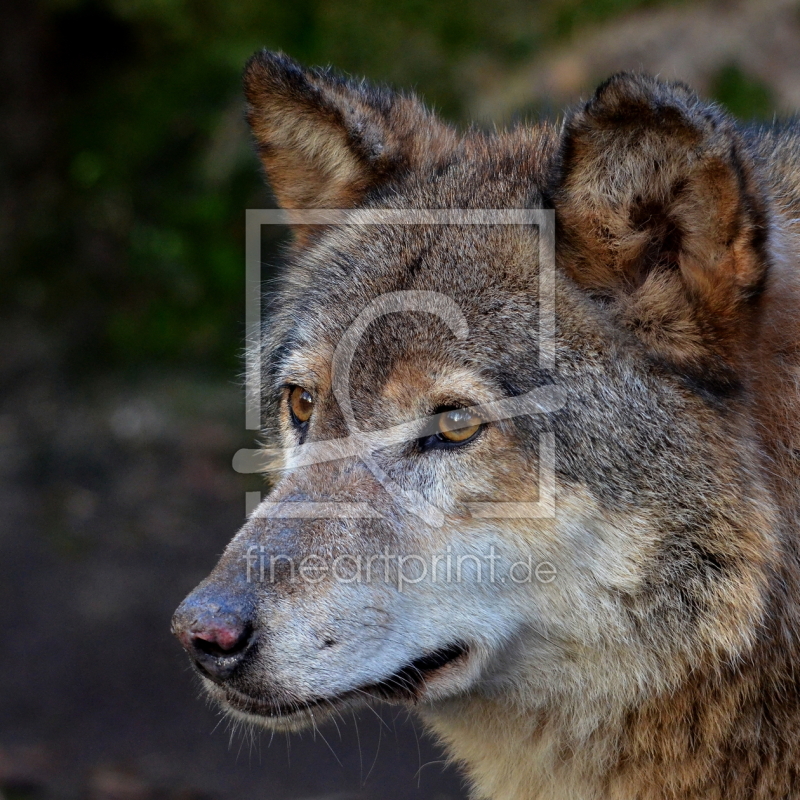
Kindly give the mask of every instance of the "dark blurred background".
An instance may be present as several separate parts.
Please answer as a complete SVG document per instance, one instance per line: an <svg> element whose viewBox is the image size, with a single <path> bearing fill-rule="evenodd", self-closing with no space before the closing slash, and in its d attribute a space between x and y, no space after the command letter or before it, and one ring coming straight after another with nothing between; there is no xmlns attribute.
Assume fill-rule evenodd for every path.
<svg viewBox="0 0 800 800"><path fill-rule="evenodd" d="M237 447L250 446L239 383L244 327L244 209L270 206L243 124L239 74L247 56L262 46L418 92L454 123L508 124L518 119L554 115L616 69L633 68L685 79L745 119L764 120L800 108L800 1L674 2L631 0L451 0L5 0L0 11L0 677L0 797L117 800L217 798L454 800L464 796L457 773L441 764L442 755L405 714L366 712L302 737L254 736L230 729L204 701L168 628L173 607L207 571L244 516L244 492L260 489L259 478L234 474L229 462ZM266 242L266 275L277 261L276 242Z"/></svg>

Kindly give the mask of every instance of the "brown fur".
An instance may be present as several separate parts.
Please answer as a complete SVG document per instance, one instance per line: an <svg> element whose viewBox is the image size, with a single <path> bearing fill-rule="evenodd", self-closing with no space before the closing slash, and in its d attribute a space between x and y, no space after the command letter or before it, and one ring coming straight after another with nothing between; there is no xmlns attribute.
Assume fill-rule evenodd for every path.
<svg viewBox="0 0 800 800"><path fill-rule="evenodd" d="M347 208L355 206L367 191L387 182L405 171L434 170L455 141L454 133L431 115L413 98L401 98L376 89L354 91L354 85L323 70L303 71L289 59L260 55L250 60L244 78L245 93L248 101L247 115L261 160L278 202L286 209Z"/></svg>
<svg viewBox="0 0 800 800"><path fill-rule="evenodd" d="M530 416L488 424L476 441L458 450L422 452L394 444L375 455L388 477L442 507L446 523L437 529L404 512L356 457L287 470L268 498L282 508L297 500L367 502L382 512L378 520L252 518L234 539L216 569L175 614L180 636L225 598L247 612L256 632L249 659L227 677L205 682L212 695L253 722L288 728L315 721L325 704L358 703L357 691L413 704L469 774L476 799L765 800L800 797L800 692L794 670L799 661L800 385L800 135L791 127L747 131L685 87L637 75L616 75L569 115L561 131L545 124L493 134L455 134L414 101L298 66L281 55L257 55L246 71L249 117L269 181L284 207L555 208L557 222L556 367L552 374L537 367L537 233L514 226L372 226L301 233L265 333L264 425L277 460L288 446L346 436L348 428L331 393L331 360L338 341L366 304L388 292L423 289L453 297L471 327L467 340L456 340L440 320L425 314L391 314L367 329L353 362L350 385L356 419L364 430L389 427L447 408L516 395L556 382L570 401L547 419ZM273 554L377 556L388 547L408 553L474 552L496 542L503 565L523 553L559 566L559 580L529 589L421 583L401 598L388 581L379 585L297 584L286 573L270 587L242 583L242 555L256 543ZM535 501L539 434L550 429L557 439L557 514L555 520L476 520L463 511L468 501ZM287 386L304 386L315 394L315 413L303 432L287 416ZM420 676L419 658L455 643L466 647L466 656Z"/></svg>
<svg viewBox="0 0 800 800"><path fill-rule="evenodd" d="M609 299L625 327L634 329L652 353L686 370L715 375L722 381L734 381L742 371L737 364L752 341L767 270L764 248L769 227L763 188L732 121L712 107L703 104L688 89L642 78L634 82L622 75L605 83L586 106L570 116L564 133L557 197L565 265L574 280L592 292Z"/></svg>

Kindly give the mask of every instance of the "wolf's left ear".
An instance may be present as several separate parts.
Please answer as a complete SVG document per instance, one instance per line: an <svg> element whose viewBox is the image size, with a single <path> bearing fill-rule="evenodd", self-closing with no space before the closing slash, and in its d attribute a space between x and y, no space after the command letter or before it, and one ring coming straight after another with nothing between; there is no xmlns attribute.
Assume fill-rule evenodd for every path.
<svg viewBox="0 0 800 800"><path fill-rule="evenodd" d="M267 177L281 206L288 209L313 208L347 208L356 205L366 193L406 171L435 168L451 151L455 141L454 133L429 113L418 101L338 77L325 70L306 70L283 54L262 51L251 58L244 71L244 88L248 105L247 115Z"/></svg>
<svg viewBox="0 0 800 800"><path fill-rule="evenodd" d="M757 321L758 299L766 283L769 222L768 201L742 139L731 120L712 105L703 103L684 85L662 83L646 76L621 74L602 85L590 101L569 116L565 124L553 195L564 267L578 283L611 309L618 320L638 336L655 357L721 384L736 380L737 362Z"/></svg>

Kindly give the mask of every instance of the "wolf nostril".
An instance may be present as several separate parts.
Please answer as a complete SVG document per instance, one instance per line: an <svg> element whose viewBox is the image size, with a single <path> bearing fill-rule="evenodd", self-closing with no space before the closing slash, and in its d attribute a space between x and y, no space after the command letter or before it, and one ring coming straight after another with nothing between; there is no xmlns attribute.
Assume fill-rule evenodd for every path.
<svg viewBox="0 0 800 800"><path fill-rule="evenodd" d="M252 613L246 595L220 591L202 587L184 600L173 616L172 630L197 667L204 675L218 683L224 682L243 662L247 653L257 645Z"/></svg>
<svg viewBox="0 0 800 800"><path fill-rule="evenodd" d="M246 654L254 644L254 630L252 624L243 620L235 613L218 613L200 612L190 608L176 615L173 631L198 668L202 673L216 682L221 682L227 679L242 662Z"/></svg>
<svg viewBox="0 0 800 800"><path fill-rule="evenodd" d="M194 649L208 656L223 658L228 658L243 653L247 648L252 632L251 625L241 624L236 626L228 625L210 625L202 629L189 632L189 638Z"/></svg>

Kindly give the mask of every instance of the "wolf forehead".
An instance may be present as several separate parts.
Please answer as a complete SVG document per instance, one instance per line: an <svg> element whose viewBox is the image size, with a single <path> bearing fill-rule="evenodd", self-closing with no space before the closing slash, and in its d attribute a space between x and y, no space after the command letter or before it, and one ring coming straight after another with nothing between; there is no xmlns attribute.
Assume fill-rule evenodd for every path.
<svg viewBox="0 0 800 800"><path fill-rule="evenodd" d="M360 314L382 299L405 293L409 298L402 309L393 310L390 302L361 333L353 358L354 370L361 368L367 351L374 369L411 357L428 359L431 369L464 367L482 370L517 351L530 355L535 346L538 316L539 231L536 225L502 224L490 225L462 224L414 224L346 226L318 233L318 239L291 258L284 272L283 284L276 296L268 330L269 348L266 354L280 374L308 374L319 377L323 364L330 364L337 347ZM454 334L454 319L465 325L468 336Z"/></svg>

